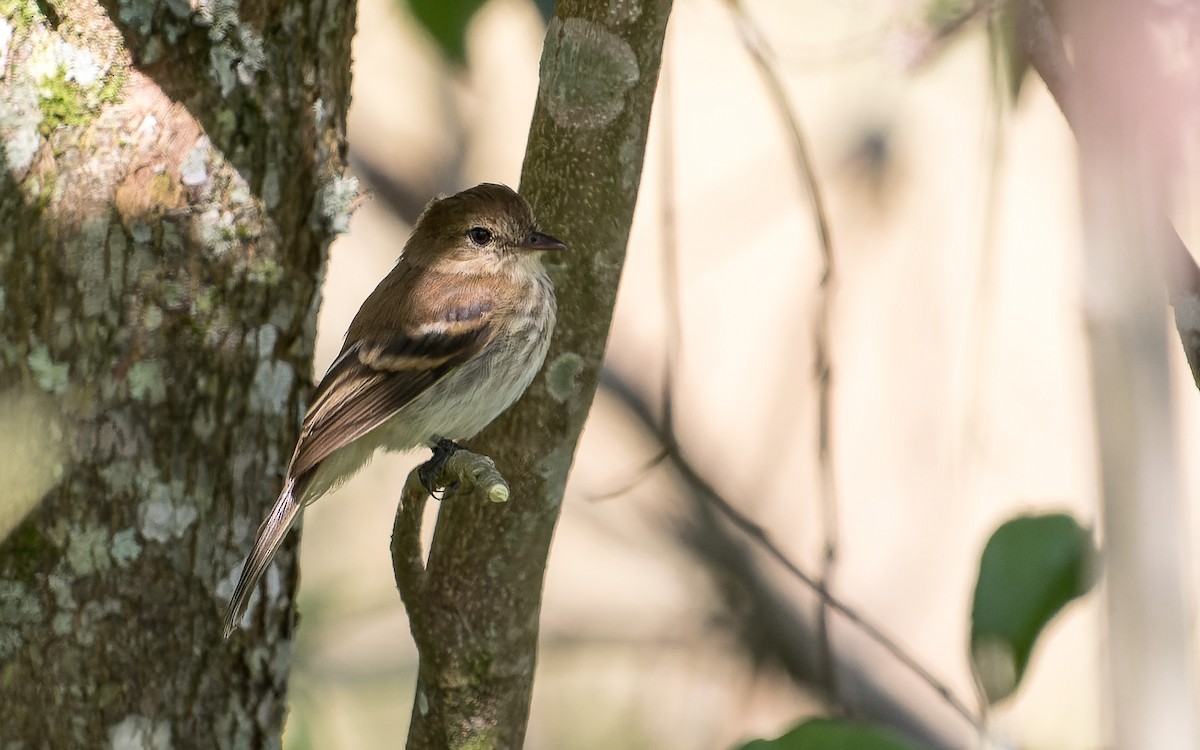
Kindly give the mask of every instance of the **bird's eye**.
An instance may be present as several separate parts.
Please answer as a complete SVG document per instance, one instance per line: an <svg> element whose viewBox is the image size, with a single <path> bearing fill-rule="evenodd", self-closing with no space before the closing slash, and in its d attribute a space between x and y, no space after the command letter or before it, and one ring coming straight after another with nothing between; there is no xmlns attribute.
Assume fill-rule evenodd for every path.
<svg viewBox="0 0 1200 750"><path fill-rule="evenodd" d="M491 243L493 236L491 231L482 227L473 227L467 233L470 240L477 246L485 246Z"/></svg>

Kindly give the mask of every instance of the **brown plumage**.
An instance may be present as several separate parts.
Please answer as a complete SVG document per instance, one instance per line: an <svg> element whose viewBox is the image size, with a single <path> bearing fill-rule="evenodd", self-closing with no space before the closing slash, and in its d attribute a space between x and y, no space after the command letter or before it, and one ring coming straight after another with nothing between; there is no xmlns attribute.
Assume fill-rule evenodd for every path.
<svg viewBox="0 0 1200 750"><path fill-rule="evenodd" d="M224 619L226 638L236 629L256 584L304 506L340 485L368 462L376 450L401 451L443 440L465 440L475 435L522 394L542 365L554 324L556 308L552 286L539 259L540 251L563 249L563 243L538 231L528 202L503 185L484 184L447 198L433 200L421 215L399 261L365 301L349 327L342 351L319 383L304 420L280 496L259 529Z"/></svg>

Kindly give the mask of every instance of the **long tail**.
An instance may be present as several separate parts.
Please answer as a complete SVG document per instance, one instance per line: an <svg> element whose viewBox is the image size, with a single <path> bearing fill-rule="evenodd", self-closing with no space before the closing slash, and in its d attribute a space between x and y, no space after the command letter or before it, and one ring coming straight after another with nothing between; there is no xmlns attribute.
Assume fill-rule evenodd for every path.
<svg viewBox="0 0 1200 750"><path fill-rule="evenodd" d="M271 562L287 533L295 522L302 507L295 496L296 480L290 477L276 502L258 530L253 548L243 567L241 575L232 597L224 622L224 638L228 639L240 621L259 580Z"/></svg>

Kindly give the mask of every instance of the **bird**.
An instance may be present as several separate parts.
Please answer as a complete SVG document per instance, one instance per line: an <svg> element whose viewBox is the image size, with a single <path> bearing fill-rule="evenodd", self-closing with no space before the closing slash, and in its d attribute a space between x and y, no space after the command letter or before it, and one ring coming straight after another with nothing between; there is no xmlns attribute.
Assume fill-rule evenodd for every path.
<svg viewBox="0 0 1200 750"><path fill-rule="evenodd" d="M423 210L395 266L367 297L350 324L341 350L314 390L278 497L257 531L253 547L244 564L224 620L224 637L228 639L241 621L253 591L304 507L340 486L370 461L377 450L391 452L430 447L437 461L482 430L522 395L544 363L556 320L557 306L553 285L541 259L544 252L566 250L564 243L540 231L529 203L507 185L484 183L450 196L434 198Z"/></svg>

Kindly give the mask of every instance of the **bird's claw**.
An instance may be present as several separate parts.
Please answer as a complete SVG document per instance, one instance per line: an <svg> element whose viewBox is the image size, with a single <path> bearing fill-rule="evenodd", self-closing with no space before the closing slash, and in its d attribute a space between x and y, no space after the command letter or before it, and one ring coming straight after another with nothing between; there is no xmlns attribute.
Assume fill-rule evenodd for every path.
<svg viewBox="0 0 1200 750"><path fill-rule="evenodd" d="M446 463L453 454L460 450L465 450L462 446L449 439L442 438L437 441L432 449L432 457L418 468L418 478L430 496L437 500L442 500L452 495L458 485L457 481L441 489L441 495L438 494L437 477Z"/></svg>

